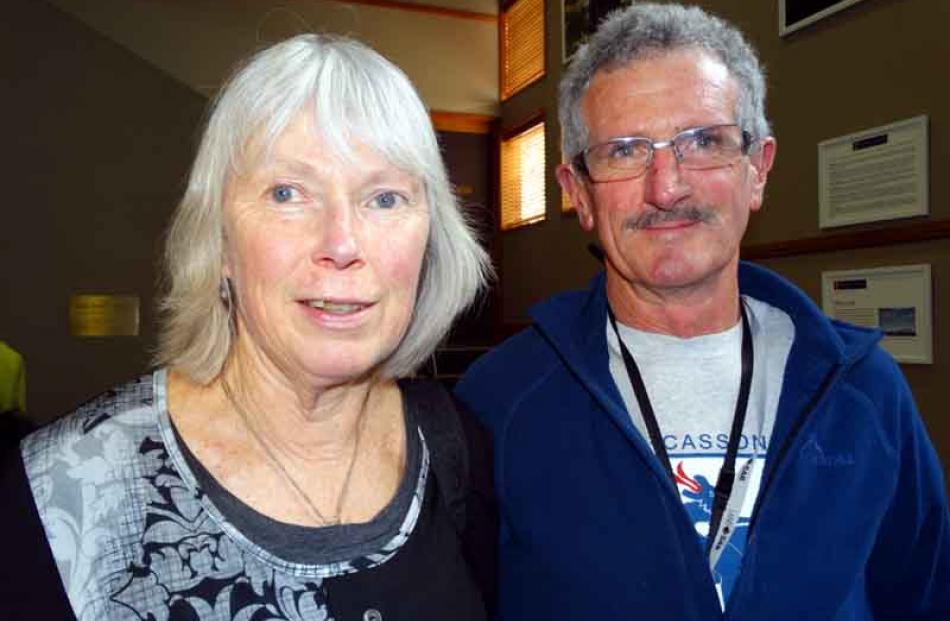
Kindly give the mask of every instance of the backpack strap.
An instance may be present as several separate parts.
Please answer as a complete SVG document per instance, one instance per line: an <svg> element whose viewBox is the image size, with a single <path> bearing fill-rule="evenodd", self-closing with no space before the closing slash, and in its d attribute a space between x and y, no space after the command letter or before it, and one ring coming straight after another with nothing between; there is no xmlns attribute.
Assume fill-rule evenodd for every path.
<svg viewBox="0 0 950 621"><path fill-rule="evenodd" d="M461 550L480 589L489 614L493 615L497 594L497 564L498 510L493 488L491 436L488 431L466 407L452 396L441 383L435 380L399 380L407 408L411 408L426 440L430 455L430 462L444 506L455 526L461 546Z"/></svg>
<svg viewBox="0 0 950 621"><path fill-rule="evenodd" d="M469 476L469 458L467 444L459 411L452 397L440 382L435 380L421 379L399 380L407 402L407 407L411 407L417 423L421 429L430 453L431 465L438 483L443 503L452 519L459 537L466 531L466 500Z"/></svg>

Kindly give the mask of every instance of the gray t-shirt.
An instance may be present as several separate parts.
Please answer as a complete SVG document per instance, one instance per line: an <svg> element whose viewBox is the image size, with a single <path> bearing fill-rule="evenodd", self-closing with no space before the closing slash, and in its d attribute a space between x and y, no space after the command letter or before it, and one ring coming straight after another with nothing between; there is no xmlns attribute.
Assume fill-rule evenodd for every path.
<svg viewBox="0 0 950 621"><path fill-rule="evenodd" d="M642 331L618 324L621 337L636 361L667 449L682 501L704 547L709 533L713 491L728 443L739 389L741 369L741 321L726 331L686 339ZM741 564L749 521L756 497L775 420L787 360L795 334L793 322L784 311L744 295L753 339L754 367L748 407L736 462L736 481L721 524L710 564L722 602L726 601ZM610 371L634 424L649 445L649 437L624 364L613 328L608 320L605 327L608 345Z"/></svg>

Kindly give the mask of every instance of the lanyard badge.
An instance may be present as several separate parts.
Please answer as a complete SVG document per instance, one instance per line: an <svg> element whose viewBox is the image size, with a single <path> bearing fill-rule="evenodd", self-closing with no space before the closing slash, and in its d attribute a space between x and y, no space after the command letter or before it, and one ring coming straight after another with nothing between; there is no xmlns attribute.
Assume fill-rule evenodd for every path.
<svg viewBox="0 0 950 621"><path fill-rule="evenodd" d="M707 554L717 557L725 540L726 530L719 536L719 530L736 478L736 458L747 411L754 361L751 331L745 306L740 299L740 307L742 326L741 371L740 385L726 453L714 490L714 499L707 542ZM655 453L676 488L676 482L671 463L659 426L636 362L620 336L614 314L608 305L608 316L617 338L624 363ZM751 460L743 466L740 476L742 483L747 480L751 472ZM730 531L738 518L738 514L727 517L726 526Z"/></svg>

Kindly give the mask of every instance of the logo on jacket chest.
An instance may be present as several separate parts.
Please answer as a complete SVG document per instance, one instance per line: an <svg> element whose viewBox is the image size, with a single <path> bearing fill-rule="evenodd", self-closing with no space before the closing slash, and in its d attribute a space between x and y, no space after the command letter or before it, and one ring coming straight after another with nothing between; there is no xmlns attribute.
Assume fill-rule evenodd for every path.
<svg viewBox="0 0 950 621"><path fill-rule="evenodd" d="M841 451L834 451L827 449L819 442L816 434L810 434L800 450L799 454L801 459L806 463L819 467L835 468L853 466L855 463L855 458L853 452Z"/></svg>

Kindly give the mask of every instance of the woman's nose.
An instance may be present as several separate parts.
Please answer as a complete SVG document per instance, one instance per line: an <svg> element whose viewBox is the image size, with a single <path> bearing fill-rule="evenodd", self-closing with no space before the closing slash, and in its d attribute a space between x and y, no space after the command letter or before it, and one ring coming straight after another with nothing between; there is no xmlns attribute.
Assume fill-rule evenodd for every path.
<svg viewBox="0 0 950 621"><path fill-rule="evenodd" d="M314 263L320 263L340 269L344 269L361 260L361 255L358 231L359 225L358 218L351 206L347 204L337 204L327 207L320 217L318 237L312 256Z"/></svg>

